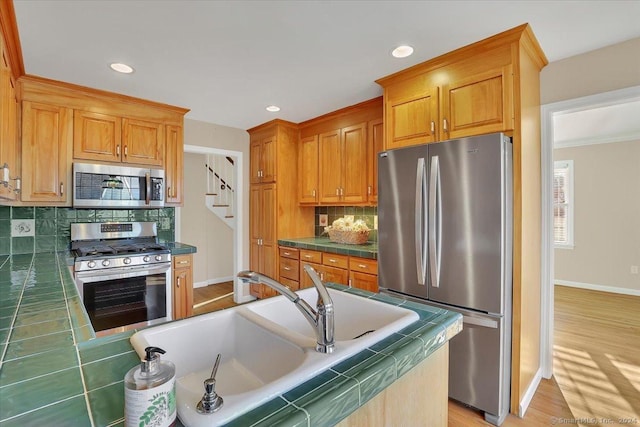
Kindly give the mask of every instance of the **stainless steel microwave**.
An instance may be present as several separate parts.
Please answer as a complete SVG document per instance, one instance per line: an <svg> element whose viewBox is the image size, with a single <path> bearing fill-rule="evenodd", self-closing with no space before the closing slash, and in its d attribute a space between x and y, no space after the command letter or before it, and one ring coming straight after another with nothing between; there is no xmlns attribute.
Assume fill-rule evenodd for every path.
<svg viewBox="0 0 640 427"><path fill-rule="evenodd" d="M113 165L74 163L73 168L73 206L81 208L85 207L98 208L160 208L164 206L164 195L165 175L162 169L143 168Z"/></svg>

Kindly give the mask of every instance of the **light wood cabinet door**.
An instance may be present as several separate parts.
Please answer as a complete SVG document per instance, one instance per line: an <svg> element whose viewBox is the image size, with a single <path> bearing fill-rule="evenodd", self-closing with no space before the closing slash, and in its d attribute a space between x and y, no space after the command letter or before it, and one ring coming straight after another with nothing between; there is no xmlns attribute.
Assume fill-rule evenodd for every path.
<svg viewBox="0 0 640 427"><path fill-rule="evenodd" d="M261 162L262 152L262 147L261 140L257 139L251 141L250 146L250 184L256 184L261 182L261 172L262 166Z"/></svg>
<svg viewBox="0 0 640 427"><path fill-rule="evenodd" d="M193 283L192 260L192 254L186 255L178 255L173 257L173 319L179 319L193 315Z"/></svg>
<svg viewBox="0 0 640 427"><path fill-rule="evenodd" d="M262 167L261 182L265 183L276 182L276 168L277 164L276 159L276 138L275 135L263 139L262 142L261 159Z"/></svg>
<svg viewBox="0 0 640 427"><path fill-rule="evenodd" d="M443 87L442 112L443 119L442 128L446 139L450 139L502 131L513 129L513 86L512 67L511 65L470 76L464 79L449 83Z"/></svg>
<svg viewBox="0 0 640 427"><path fill-rule="evenodd" d="M341 129L323 133L319 135L319 154L320 200L321 203L338 203L341 199L340 190L341 190L343 162L341 138Z"/></svg>
<svg viewBox="0 0 640 427"><path fill-rule="evenodd" d="M22 201L55 202L71 206L71 163L73 114L71 109L50 105L24 101L22 116Z"/></svg>
<svg viewBox="0 0 640 427"><path fill-rule="evenodd" d="M318 157L319 153L318 136L314 135L301 139L300 138L298 156L299 154L299 200L300 204L316 204L318 201L319 178L318 173Z"/></svg>
<svg viewBox="0 0 640 427"><path fill-rule="evenodd" d="M15 181L11 180L20 177L20 169L18 153L19 147L19 143L17 138L18 132L18 121L17 117L18 102L15 82L12 77L7 54L2 37L0 37L0 166L6 165L9 170L9 181L6 185L0 185L0 199L7 200L17 200L18 193L14 190Z"/></svg>
<svg viewBox="0 0 640 427"><path fill-rule="evenodd" d="M165 145L164 128L162 123L126 118L122 119L122 162L140 164L155 166L163 166L164 160Z"/></svg>
<svg viewBox="0 0 640 427"><path fill-rule="evenodd" d="M74 110L74 117L73 148L73 155L74 159L119 162L121 158L121 125L122 119L116 116L79 110Z"/></svg>
<svg viewBox="0 0 640 427"><path fill-rule="evenodd" d="M266 275L277 280L277 264L278 250L276 236L276 188L275 184L265 184L261 185L252 185L250 191L250 269Z"/></svg>
<svg viewBox="0 0 640 427"><path fill-rule="evenodd" d="M348 285L348 270L334 267L331 267L323 265L321 268L321 278L323 282L330 282L344 285Z"/></svg>
<svg viewBox="0 0 640 427"><path fill-rule="evenodd" d="M378 279L377 275L368 274L362 273L355 271L351 271L349 277L349 283L351 287L365 290L377 293L379 290L378 283Z"/></svg>
<svg viewBox="0 0 640 427"><path fill-rule="evenodd" d="M343 128L341 134L342 155L343 159L342 164L342 173L340 190L342 202L348 204L358 204L366 202L367 198L367 156L368 152L367 148L366 129L367 129L366 122L358 125Z"/></svg>
<svg viewBox="0 0 640 427"><path fill-rule="evenodd" d="M182 126L172 125L167 125L165 130L166 138L165 169L166 195L166 203L172 205L182 205L183 201L183 188L184 162L183 151L184 153L183 130Z"/></svg>
<svg viewBox="0 0 640 427"><path fill-rule="evenodd" d="M369 203L377 203L378 189L378 153L384 150L384 128L382 118L368 123L367 141L368 179L367 192Z"/></svg>
<svg viewBox="0 0 640 427"><path fill-rule="evenodd" d="M386 114L387 126L386 149L392 149L407 146L433 142L437 141L438 103L438 87L431 88L420 88L420 93L410 97L394 99L392 93L389 94L389 99L386 103Z"/></svg>

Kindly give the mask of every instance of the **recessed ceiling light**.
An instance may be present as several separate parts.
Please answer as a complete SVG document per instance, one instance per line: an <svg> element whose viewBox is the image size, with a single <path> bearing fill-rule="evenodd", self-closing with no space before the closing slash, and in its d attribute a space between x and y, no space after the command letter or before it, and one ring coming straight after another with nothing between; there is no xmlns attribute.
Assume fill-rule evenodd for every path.
<svg viewBox="0 0 640 427"><path fill-rule="evenodd" d="M274 105L271 105L266 107L266 110L270 112L276 112L280 111L280 109L279 107Z"/></svg>
<svg viewBox="0 0 640 427"><path fill-rule="evenodd" d="M118 72L128 74L133 73L134 69L130 66L126 64L120 63L111 63L110 66L111 69Z"/></svg>
<svg viewBox="0 0 640 427"><path fill-rule="evenodd" d="M409 56L413 53L413 49L411 46L405 45L401 45L403 46L399 46L392 51L392 56L396 57L397 58L404 58Z"/></svg>

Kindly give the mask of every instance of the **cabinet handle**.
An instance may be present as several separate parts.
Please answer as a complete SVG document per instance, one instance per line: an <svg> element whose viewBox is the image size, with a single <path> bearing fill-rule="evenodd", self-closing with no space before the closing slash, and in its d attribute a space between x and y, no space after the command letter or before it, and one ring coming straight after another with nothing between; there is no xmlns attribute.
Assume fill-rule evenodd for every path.
<svg viewBox="0 0 640 427"><path fill-rule="evenodd" d="M177 277L177 288L181 287L180 286L180 277Z"/></svg>
<svg viewBox="0 0 640 427"><path fill-rule="evenodd" d="M64 183L61 182L60 185L60 194L61 196L64 195Z"/></svg>
<svg viewBox="0 0 640 427"><path fill-rule="evenodd" d="M181 265L184 264L188 264L188 261L180 261L177 263Z"/></svg>
<svg viewBox="0 0 640 427"><path fill-rule="evenodd" d="M339 188L336 188L336 196L339 196L340 195L340 191Z"/></svg>
<svg viewBox="0 0 640 427"><path fill-rule="evenodd" d="M435 121L431 121L431 129L430 129L432 134L435 134ZM446 122L446 119L445 120Z"/></svg>
<svg viewBox="0 0 640 427"><path fill-rule="evenodd" d="M286 267L286 266L282 268L286 271L290 271L292 269L290 267Z"/></svg>
<svg viewBox="0 0 640 427"><path fill-rule="evenodd" d="M343 196L344 194L342 186L340 189L340 196Z"/></svg>
<svg viewBox="0 0 640 427"><path fill-rule="evenodd" d="M171 186L167 187L167 197L170 197L168 198L172 197L171 191L171 187L169 187Z"/></svg>
<svg viewBox="0 0 640 427"><path fill-rule="evenodd" d="M367 190L367 194L370 195L372 194L372 186L370 185L368 185Z"/></svg>
<svg viewBox="0 0 640 427"><path fill-rule="evenodd" d="M124 156L128 156L128 147L126 144L124 147Z"/></svg>
<svg viewBox="0 0 640 427"><path fill-rule="evenodd" d="M323 282L324 280L324 273L320 273L320 278Z"/></svg>
<svg viewBox="0 0 640 427"><path fill-rule="evenodd" d="M362 264L358 264L358 267L364 269L368 268L367 267L366 265Z"/></svg>
<svg viewBox="0 0 640 427"><path fill-rule="evenodd" d="M444 119L443 120L443 130L446 132L448 132L448 123L446 118Z"/></svg>
<svg viewBox="0 0 640 427"><path fill-rule="evenodd" d="M352 285L352 279L348 279L348 285L351 289Z"/></svg>
<svg viewBox="0 0 640 427"><path fill-rule="evenodd" d="M311 255L304 255L304 258L309 259L313 258L312 257Z"/></svg>
<svg viewBox="0 0 640 427"><path fill-rule="evenodd" d="M314 188L312 191L312 197L314 197L315 199L316 195L316 191Z"/></svg>
<svg viewBox="0 0 640 427"><path fill-rule="evenodd" d="M328 261L332 263L336 263L338 261L334 259L329 259Z"/></svg>
<svg viewBox="0 0 640 427"><path fill-rule="evenodd" d="M116 155L119 156L120 156L120 145L117 145L116 148Z"/></svg>
<svg viewBox="0 0 640 427"><path fill-rule="evenodd" d="M291 255L291 253L289 252L285 252L282 254L289 256L287 255Z"/></svg>

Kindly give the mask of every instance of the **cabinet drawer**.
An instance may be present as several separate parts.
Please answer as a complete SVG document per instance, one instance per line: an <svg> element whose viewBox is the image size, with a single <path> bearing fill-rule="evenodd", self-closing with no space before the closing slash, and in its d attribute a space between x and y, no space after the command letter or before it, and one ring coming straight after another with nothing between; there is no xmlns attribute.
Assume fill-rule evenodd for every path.
<svg viewBox="0 0 640 427"><path fill-rule="evenodd" d="M279 253L281 257L284 257L297 260L299 259L299 250L295 248L285 247L280 247L279 249Z"/></svg>
<svg viewBox="0 0 640 427"><path fill-rule="evenodd" d="M349 264L349 268L351 272L355 271L369 274L373 274L377 275L377 260L369 259L364 258L350 257Z"/></svg>
<svg viewBox="0 0 640 427"><path fill-rule="evenodd" d="M190 268L192 264L192 257L191 253L186 255L179 255L173 256L173 265L172 267L175 271L175 269L186 268Z"/></svg>
<svg viewBox="0 0 640 427"><path fill-rule="evenodd" d="M280 278L287 278L295 281L299 281L299 265L298 261L283 257L280 257Z"/></svg>
<svg viewBox="0 0 640 427"><path fill-rule="evenodd" d="M281 278L280 281L283 284L291 290L293 291L297 291L300 287L298 282L290 279L285 278Z"/></svg>
<svg viewBox="0 0 640 427"><path fill-rule="evenodd" d="M341 268L344 269L348 269L348 256L325 253L323 255L323 264L328 266Z"/></svg>
<svg viewBox="0 0 640 427"><path fill-rule="evenodd" d="M311 263L321 264L322 262L322 252L317 251L305 250L300 250L300 260L303 261Z"/></svg>

